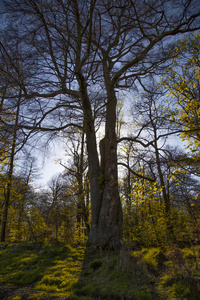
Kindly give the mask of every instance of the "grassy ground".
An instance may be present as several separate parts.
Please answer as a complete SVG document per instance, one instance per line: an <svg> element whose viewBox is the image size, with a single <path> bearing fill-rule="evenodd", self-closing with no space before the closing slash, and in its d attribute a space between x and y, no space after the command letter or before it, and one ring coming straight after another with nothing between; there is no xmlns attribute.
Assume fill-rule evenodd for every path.
<svg viewBox="0 0 200 300"><path fill-rule="evenodd" d="M31 299L45 300L56 299L80 299L84 300L99 299L121 299L149 300L164 299L168 300L177 299L196 300L200 299L200 290L197 289L200 283L200 246L184 249L173 247L164 252L157 248L145 249L138 251L129 251L124 247L119 253L107 252L98 253L83 247L73 247L62 243L54 244L46 244L22 242L11 244L0 244L0 299L18 300Z"/></svg>

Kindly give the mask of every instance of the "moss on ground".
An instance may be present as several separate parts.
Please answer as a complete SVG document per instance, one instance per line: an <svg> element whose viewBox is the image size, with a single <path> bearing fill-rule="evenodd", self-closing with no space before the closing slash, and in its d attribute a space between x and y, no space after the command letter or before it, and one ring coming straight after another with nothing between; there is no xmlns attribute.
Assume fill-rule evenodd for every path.
<svg viewBox="0 0 200 300"><path fill-rule="evenodd" d="M84 300L99 299L128 299L139 300L164 299L168 300L177 299L181 299L196 300L200 299L199 292L194 290L190 283L189 278L200 275L200 246L183 249L173 247L164 252L157 248L143 249L140 251L129 251L124 247L119 254L111 251L101 252L96 252L91 249L86 249L82 246L78 247L74 247L62 243L54 244L48 244L25 242L11 244L0 244L0 299L18 300L23 299L64 299L80 299Z"/></svg>

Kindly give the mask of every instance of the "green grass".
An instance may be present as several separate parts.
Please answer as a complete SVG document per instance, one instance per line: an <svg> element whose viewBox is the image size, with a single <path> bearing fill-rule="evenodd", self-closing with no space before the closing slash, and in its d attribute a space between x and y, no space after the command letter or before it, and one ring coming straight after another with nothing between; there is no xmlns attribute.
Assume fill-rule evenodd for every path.
<svg viewBox="0 0 200 300"><path fill-rule="evenodd" d="M175 247L170 249L164 253L157 248L145 249L129 252L124 248L118 253L106 251L101 253L82 247L74 247L62 243L54 244L48 244L23 242L12 244L0 244L0 299L2 289L9 291L9 300L22 300L25 294L26 299L80 299L84 300L101 299L122 299L145 300L164 299L168 300L177 299L199 300L198 292L193 290L188 280L192 276L199 276L200 264L200 247L198 246L181 250Z"/></svg>
<svg viewBox="0 0 200 300"><path fill-rule="evenodd" d="M47 244L25 243L17 243L15 244L10 244L0 248L0 282L4 285L29 286L34 287L36 293L30 297L37 298L39 293L39 295L44 293L59 296L69 296L70 294L72 285L78 281L81 271L82 264L84 257L84 247L74 248L69 245L59 244L52 244L54 245Z"/></svg>

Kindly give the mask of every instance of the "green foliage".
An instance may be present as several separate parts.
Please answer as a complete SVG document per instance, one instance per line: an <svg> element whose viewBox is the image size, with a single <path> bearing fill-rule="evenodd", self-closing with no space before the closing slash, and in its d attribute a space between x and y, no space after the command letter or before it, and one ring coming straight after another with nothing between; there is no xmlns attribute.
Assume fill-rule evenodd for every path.
<svg viewBox="0 0 200 300"><path fill-rule="evenodd" d="M195 270L199 268L200 264L199 263L199 252L200 246L196 247L186 248L182 250L175 246L169 248L166 254L167 256L166 269L160 278L158 286L162 296L167 295L168 299L199 299L199 291L195 291L193 285L190 281L193 276L195 276Z"/></svg>

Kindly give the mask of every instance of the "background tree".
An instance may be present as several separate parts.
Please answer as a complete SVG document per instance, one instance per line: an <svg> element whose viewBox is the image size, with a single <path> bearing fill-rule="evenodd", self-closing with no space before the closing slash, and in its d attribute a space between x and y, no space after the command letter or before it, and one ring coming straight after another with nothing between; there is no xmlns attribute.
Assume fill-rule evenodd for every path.
<svg viewBox="0 0 200 300"><path fill-rule="evenodd" d="M77 197L76 209L77 211L76 220L77 218L77 227L85 227L86 235L88 235L90 230L89 213L90 208L88 189L88 164L86 151L86 147L85 136L84 132L78 130L73 132L65 133L66 145L66 155L68 158L68 162L60 162L65 168L64 176L68 177L72 177L72 186L74 186L74 197Z"/></svg>

